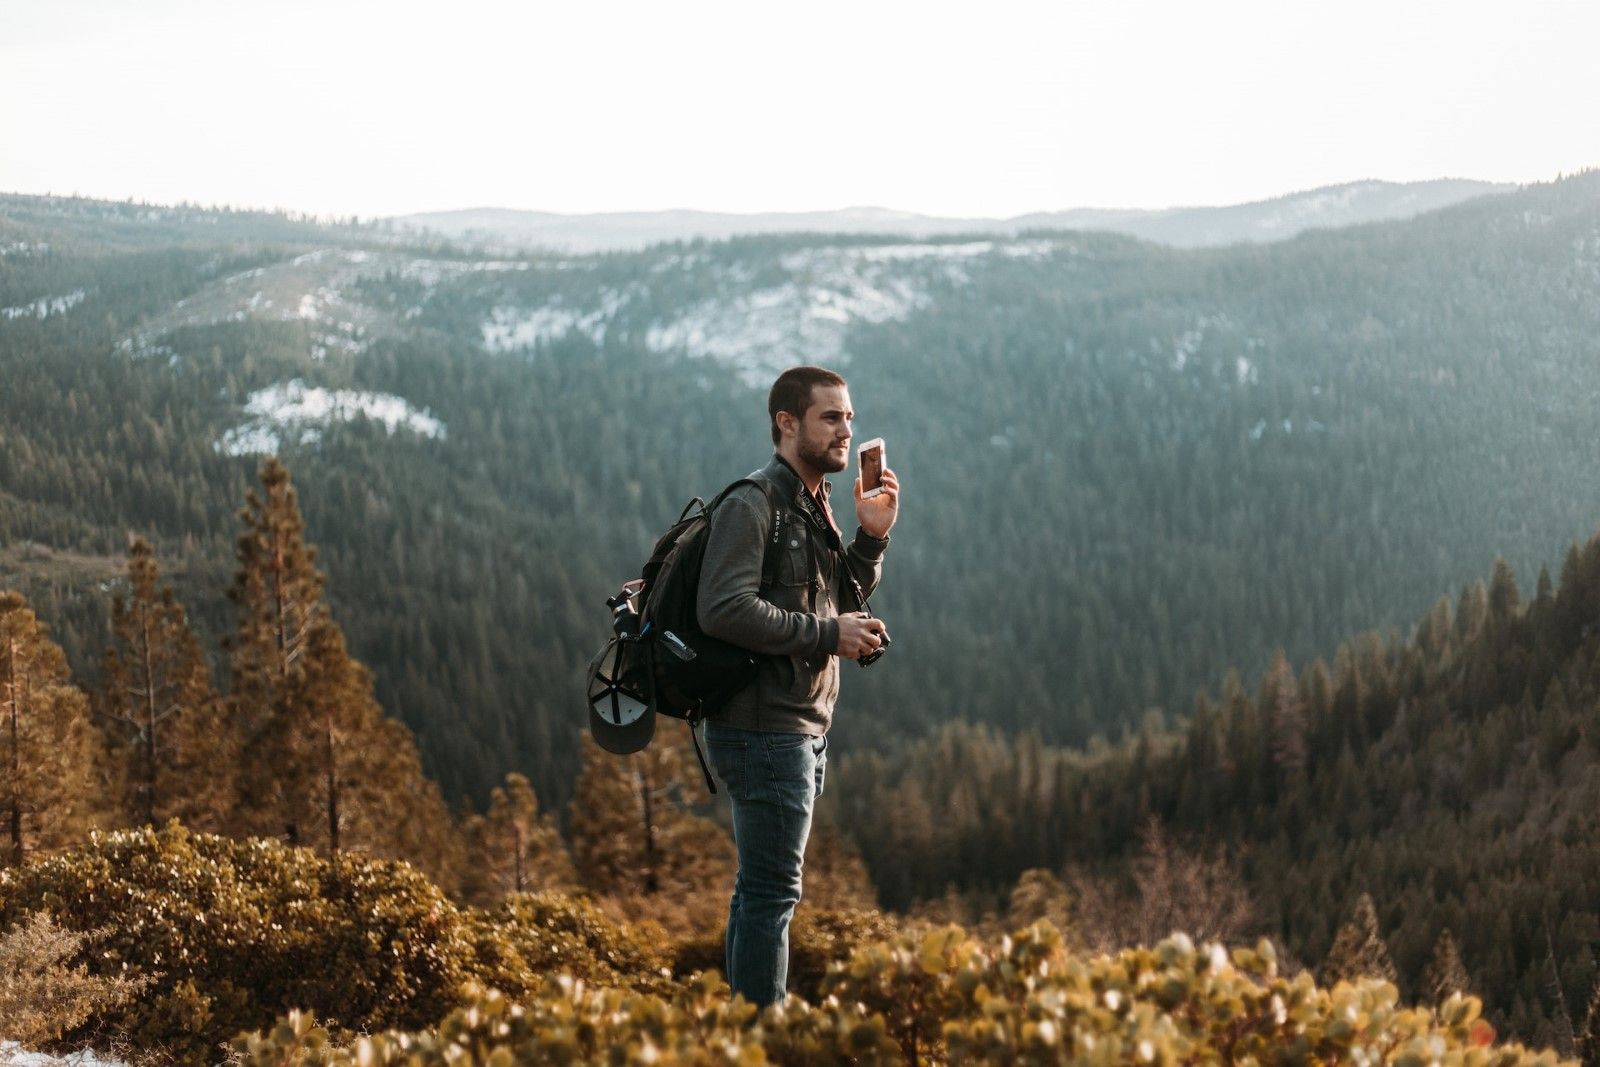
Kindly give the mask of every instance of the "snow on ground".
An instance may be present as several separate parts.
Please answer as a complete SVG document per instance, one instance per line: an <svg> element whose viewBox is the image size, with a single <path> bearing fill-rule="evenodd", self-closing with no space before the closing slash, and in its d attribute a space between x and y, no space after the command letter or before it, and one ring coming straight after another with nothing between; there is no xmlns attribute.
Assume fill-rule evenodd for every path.
<svg viewBox="0 0 1600 1067"><path fill-rule="evenodd" d="M968 284L970 266L990 256L1039 257L1056 251L1061 241L1033 239L1011 242L987 240L958 243L910 243L802 248L782 255L776 263L788 280L750 289L757 272L745 261L717 264L711 256L694 252L669 255L652 267L652 273L711 273L712 288L726 295L707 298L673 315L645 323L645 346L658 353L677 352L727 363L752 383L764 384L775 370L797 363L847 363L847 335L852 326L902 319L928 303L936 286ZM521 349L578 331L600 344L613 318L645 290L634 286L622 292L608 290L585 303L554 302L538 307L496 306L481 324L483 346L492 353Z"/></svg>
<svg viewBox="0 0 1600 1067"><path fill-rule="evenodd" d="M527 271L533 264L521 261L469 261L439 260L416 258L410 260L399 267L398 272L405 279L419 282L430 291L446 279L477 272Z"/></svg>
<svg viewBox="0 0 1600 1067"><path fill-rule="evenodd" d="M334 390L306 385L302 380L296 379L251 393L244 408L250 420L227 431L214 446L218 452L236 456L277 453L285 443L310 444L320 440L323 428L333 423L364 418L382 422L390 434L402 429L433 439L446 437L445 424L396 395L352 390Z"/></svg>
<svg viewBox="0 0 1600 1067"><path fill-rule="evenodd" d="M1009 247L989 240L959 244L907 244L806 248L784 255L779 263L791 280L731 298L702 301L670 320L653 324L646 334L646 346L657 352L680 350L693 357L707 357L734 365L751 384L765 384L776 370L798 363L846 364L849 358L846 337L852 325L900 320L931 301L930 289L937 284L963 285L968 282L967 264Z"/></svg>
<svg viewBox="0 0 1600 1067"><path fill-rule="evenodd" d="M1172 355L1172 368L1181 373L1201 351L1209 335L1220 332L1223 336L1223 344L1230 347L1238 343L1237 332L1227 313L1197 316L1191 327L1183 331L1173 342ZM1237 385L1253 385L1259 383L1260 369L1256 360L1236 354L1232 371ZM1265 343L1258 338L1244 338L1244 346L1247 351L1254 352L1264 349ZM1219 357L1208 364L1219 376L1227 372ZM1160 342L1155 338L1151 338L1151 346L1158 351Z"/></svg>
<svg viewBox="0 0 1600 1067"><path fill-rule="evenodd" d="M1191 357L1198 352L1200 346L1204 339L1204 329L1202 327L1185 331L1174 344L1173 362L1175 370L1182 371Z"/></svg>
<svg viewBox="0 0 1600 1067"><path fill-rule="evenodd" d="M606 329L604 310L585 312L555 305L530 310L508 307L496 307L490 311L490 319L482 324L483 345L488 351L499 353L528 347L562 337L574 330L584 333L597 345L602 342Z"/></svg>
<svg viewBox="0 0 1600 1067"><path fill-rule="evenodd" d="M14 1042L0 1040L0 1067L127 1067L121 1061L105 1058L88 1049L62 1056L56 1056L43 1053L26 1051Z"/></svg>
<svg viewBox="0 0 1600 1067"><path fill-rule="evenodd" d="M42 298L32 303L12 307L0 308L0 318L8 320L27 317L43 319L55 314L62 314L81 303L87 296L87 290L78 289L62 296Z"/></svg>
<svg viewBox="0 0 1600 1067"><path fill-rule="evenodd" d="M0 243L0 256L41 254L49 250L50 244L43 242L11 241L13 242Z"/></svg>
<svg viewBox="0 0 1600 1067"><path fill-rule="evenodd" d="M138 359L157 359L166 361L169 366L176 366L182 359L169 345L153 343L143 338L126 338L116 345L116 351Z"/></svg>

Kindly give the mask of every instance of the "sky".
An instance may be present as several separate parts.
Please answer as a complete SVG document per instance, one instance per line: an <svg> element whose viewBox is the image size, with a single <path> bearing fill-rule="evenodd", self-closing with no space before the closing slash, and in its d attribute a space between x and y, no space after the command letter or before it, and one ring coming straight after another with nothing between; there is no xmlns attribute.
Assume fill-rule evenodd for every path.
<svg viewBox="0 0 1600 1067"><path fill-rule="evenodd" d="M813 210L872 205L946 216L995 217L1078 207L1159 207L1243 202L1350 180L1456 177L1530 183L1600 165L1600 109L1592 105L1600 5L1586 1L1166 0L797 3L581 0L412 4L395 0L0 0L0 191L289 209L319 215L371 217L488 205L571 213L682 208L738 212Z"/></svg>

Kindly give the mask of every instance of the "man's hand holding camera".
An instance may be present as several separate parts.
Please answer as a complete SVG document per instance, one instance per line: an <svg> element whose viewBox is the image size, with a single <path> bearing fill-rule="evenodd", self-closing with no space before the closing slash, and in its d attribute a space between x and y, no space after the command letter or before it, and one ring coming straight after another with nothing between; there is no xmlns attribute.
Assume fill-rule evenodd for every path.
<svg viewBox="0 0 1600 1067"><path fill-rule="evenodd" d="M843 658L857 660L880 649L888 640L887 630L882 621L863 612L852 612L839 615L839 640L837 654Z"/></svg>
<svg viewBox="0 0 1600 1067"><path fill-rule="evenodd" d="M882 621L863 611L840 614L839 619L839 639L837 654L843 658L871 662L890 643L887 629ZM877 539L887 537L898 516L898 481L892 469L885 469L882 476L883 491L873 497L864 500L860 477L855 480L854 493L858 522L865 533Z"/></svg>

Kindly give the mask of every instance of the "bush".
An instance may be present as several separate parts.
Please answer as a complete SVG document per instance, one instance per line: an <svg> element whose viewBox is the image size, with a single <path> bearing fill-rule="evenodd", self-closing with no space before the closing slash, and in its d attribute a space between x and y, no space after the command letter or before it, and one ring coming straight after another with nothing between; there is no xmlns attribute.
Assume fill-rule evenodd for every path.
<svg viewBox="0 0 1600 1067"><path fill-rule="evenodd" d="M609 920L592 902L549 893L512 895L491 912L457 907L420 873L403 863L343 855L334 859L264 840L240 841L190 833L175 824L162 829L93 836L85 848L0 873L0 927L31 911L48 912L67 930L106 930L90 950L76 943L70 952L86 977L136 975L150 986L134 1003L104 1001L63 1029L84 1024L184 1062L213 1062L218 1046L240 1032L266 1026L289 1009L307 1009L336 1031L433 1026L460 1003L469 982L491 985L517 997L537 991L548 977L564 973L586 981L660 991L672 988L664 950L638 930ZM86 1026L71 1036L91 1037Z"/></svg>
<svg viewBox="0 0 1600 1067"><path fill-rule="evenodd" d="M670 998L594 987L569 979L547 982L519 1007L495 993L480 993L436 1029L415 1034L383 1033L340 1048L305 1015L290 1016L273 1031L241 1037L234 1047L251 1067L283 1065L445 1065L537 1063L794 1064L945 1062L952 1064L1165 1064L1206 1062L1451 1063L1504 1067L1556 1063L1554 1055L1495 1044L1476 999L1455 995L1438 1010L1398 1008L1393 985L1368 979L1319 990L1307 973L1288 979L1278 974L1270 945L1228 954L1217 944L1198 949L1182 935L1155 946L1093 957L1069 954L1054 928L1042 923L993 945L980 944L955 927L864 945L828 976L832 994L815 1007L797 998L759 1014L713 976L701 976Z"/></svg>
<svg viewBox="0 0 1600 1067"><path fill-rule="evenodd" d="M822 1000L824 979L832 965L847 961L860 945L892 937L901 929L901 921L875 910L813 909L803 904L796 910L790 929L790 956L788 990L795 995L814 1002ZM725 963L723 932L719 930L714 936L689 939L680 942L674 947L671 967L672 973L684 979L700 971L722 971Z"/></svg>
<svg viewBox="0 0 1600 1067"><path fill-rule="evenodd" d="M612 921L591 901L554 892L512 894L493 910L470 913L469 920L474 956L473 972L478 981L516 999L540 988L546 978L558 973L601 984L651 989L668 989L668 958L661 946L629 926Z"/></svg>
<svg viewBox="0 0 1600 1067"><path fill-rule="evenodd" d="M415 1034L386 1033L365 1037L341 1047L305 1013L290 1014L271 1031L242 1036L233 1045L243 1067L332 1067L465 1067L469 1065L552 1064L753 1064L775 1062L796 1067L821 1067L846 1062L867 1064L897 1062L898 1050L887 1038L881 1021L867 1020L835 1005L814 1008L798 1000L760 1015L742 998L729 999L727 987L715 975L703 975L670 999L631 991L593 987L569 978L549 980L521 1006L496 992L476 992L471 1003L453 1013L435 1029Z"/></svg>
<svg viewBox="0 0 1600 1067"><path fill-rule="evenodd" d="M73 965L86 940L84 936L58 929L44 912L22 918L13 928L0 932L0 1042L9 1040L31 1048L53 1041L98 1013L126 1004L145 984L122 977L103 977L90 974L82 964Z"/></svg>
<svg viewBox="0 0 1600 1067"><path fill-rule="evenodd" d="M66 930L107 932L78 958L91 974L112 977L128 974L149 979L152 985L135 1003L98 1012L98 1021L135 1043L189 1062L210 1062L217 1046L242 1030L262 1026L290 1008L309 1008L339 1027L415 1027L433 1024L459 1002L460 988L470 976L471 950L458 909L422 875L403 863L341 857L333 860L273 842L193 835L174 824L165 829L94 835L85 848L0 873L0 925L14 922L25 912L46 911Z"/></svg>

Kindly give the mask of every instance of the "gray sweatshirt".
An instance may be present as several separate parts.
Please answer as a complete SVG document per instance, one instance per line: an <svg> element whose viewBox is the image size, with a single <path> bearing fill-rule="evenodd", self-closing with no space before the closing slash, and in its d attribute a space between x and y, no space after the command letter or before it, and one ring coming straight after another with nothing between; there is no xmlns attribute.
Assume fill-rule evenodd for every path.
<svg viewBox="0 0 1600 1067"><path fill-rule="evenodd" d="M715 715L718 722L754 730L822 735L829 729L839 684L838 613L860 609L845 571L846 564L868 596L878 586L887 539L874 538L859 529L842 557L830 547L838 538L792 469L778 457L752 476L770 483L772 503L758 486L739 486L724 499L712 516L695 604L701 629L708 635L763 654L756 679ZM773 585L762 586L763 549L775 537L773 551L779 554ZM824 499L831 489L823 480Z"/></svg>

